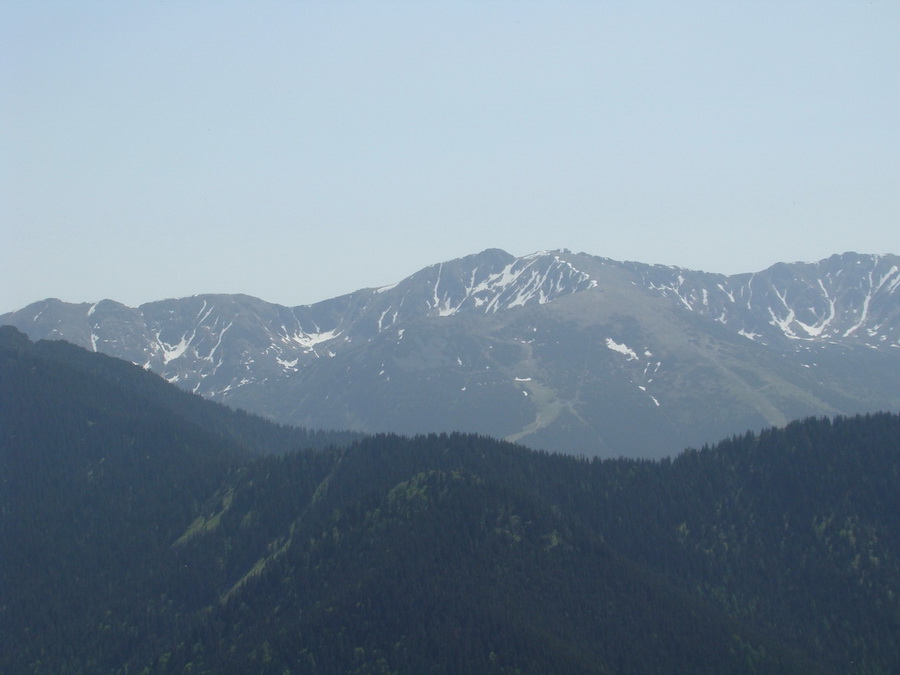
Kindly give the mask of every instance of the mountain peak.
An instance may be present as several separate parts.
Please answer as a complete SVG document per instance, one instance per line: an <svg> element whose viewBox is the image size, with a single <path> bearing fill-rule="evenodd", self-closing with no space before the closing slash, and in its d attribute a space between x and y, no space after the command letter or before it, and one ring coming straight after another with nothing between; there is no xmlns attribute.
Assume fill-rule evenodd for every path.
<svg viewBox="0 0 900 675"><path fill-rule="evenodd" d="M499 249L490 249L479 254L431 266L410 278L410 282L425 294L429 316L449 316L459 312L478 311L489 314L534 303L544 304L560 296L588 289L595 285L590 276L562 260L554 252L540 252L517 258Z"/></svg>

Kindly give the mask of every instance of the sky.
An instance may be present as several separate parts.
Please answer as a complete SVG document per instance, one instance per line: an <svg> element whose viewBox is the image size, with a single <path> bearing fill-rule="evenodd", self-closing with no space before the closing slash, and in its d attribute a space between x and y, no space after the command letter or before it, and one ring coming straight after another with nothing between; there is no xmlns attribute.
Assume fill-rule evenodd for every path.
<svg viewBox="0 0 900 675"><path fill-rule="evenodd" d="M659 263L728 274L761 270L776 262L813 261L844 251L900 254L900 2L889 0L650 2L641 1L265 2L4 0L0 5L0 314L48 297L83 303L109 298L128 304L206 293L245 293L291 307L397 281L426 266L495 247L517 255L561 247L619 260Z"/></svg>

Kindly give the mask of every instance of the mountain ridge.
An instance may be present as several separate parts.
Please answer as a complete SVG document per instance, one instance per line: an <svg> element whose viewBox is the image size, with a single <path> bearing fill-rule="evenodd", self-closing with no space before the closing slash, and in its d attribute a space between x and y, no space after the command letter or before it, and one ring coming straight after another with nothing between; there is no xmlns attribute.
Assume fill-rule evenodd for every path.
<svg viewBox="0 0 900 675"><path fill-rule="evenodd" d="M492 249L427 267L393 285L361 290L308 305L286 307L244 295L203 295L151 302L132 309L110 300L76 305L47 299L0 318L35 338L63 339L140 364L188 390L287 423L313 427L413 433L459 429L504 437L538 447L605 455L661 455L725 435L810 414L852 413L900 407L900 391L890 376L900 372L900 257L893 255L838 254L814 263L778 263L761 272L727 275L615 260L561 250L516 257L499 249ZM625 443L625 423L659 428L642 441ZM722 421L705 425L697 419L711 411Z"/></svg>

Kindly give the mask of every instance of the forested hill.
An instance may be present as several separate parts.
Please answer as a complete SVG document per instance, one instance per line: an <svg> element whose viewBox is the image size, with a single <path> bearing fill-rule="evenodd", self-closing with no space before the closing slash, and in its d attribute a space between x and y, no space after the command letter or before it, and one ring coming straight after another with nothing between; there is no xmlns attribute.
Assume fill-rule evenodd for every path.
<svg viewBox="0 0 900 675"><path fill-rule="evenodd" d="M589 460L538 452L472 434L365 437L346 447L263 455L191 421L160 399L155 403L93 371L59 368L19 335L3 332L0 372L0 672L243 673L501 673L900 672L900 527L900 415L805 420L685 453L670 461Z"/></svg>
<svg viewBox="0 0 900 675"><path fill-rule="evenodd" d="M351 436L282 427L180 391L156 376L129 363L58 342L33 343L10 327L0 327L0 610L0 673L22 672L27 663L45 663L39 656L51 644L56 658L32 669L36 672L61 672L60 653L78 652L80 645L96 645L94 634L103 626L111 662L130 650L136 622L161 595L174 594L174 581L158 564L169 553L172 540L196 514L198 503L208 498L230 474L256 455L350 442ZM97 656L75 659L85 669ZM15 654L28 660L4 662ZM19 652L8 648L19 643Z"/></svg>
<svg viewBox="0 0 900 675"><path fill-rule="evenodd" d="M127 362L98 353L93 353L64 341L42 340L33 343L24 335L11 326L0 326L0 356L9 372L3 383L3 392L17 399L17 389L37 387L36 395L42 396L60 388L74 389L83 386L87 395L96 388L107 392L110 400L118 400L113 407L100 407L106 412L127 417L129 413L125 408L175 416L185 422L226 439L252 453L286 452L303 448L322 448L332 445L345 445L364 436L354 432L317 430L274 424L255 415L217 404L172 386L156 374Z"/></svg>
<svg viewBox="0 0 900 675"><path fill-rule="evenodd" d="M337 461L326 479L301 500L296 493L276 491L296 501L260 512L261 477L301 471L302 457L263 460L211 502L208 518L219 518L220 527L184 542L185 551L217 551L222 560L243 547L243 522L254 517L279 531L252 566L245 563L215 583L220 600L212 617L157 665L160 672L179 672L189 664L216 672L232 667L247 673L270 663L274 672L496 672L797 673L897 672L900 668L898 586L900 579L899 495L900 417L885 414L831 421L810 419L758 435L750 434L668 461L588 461L534 452L486 438L463 435L371 438L350 448Z"/></svg>

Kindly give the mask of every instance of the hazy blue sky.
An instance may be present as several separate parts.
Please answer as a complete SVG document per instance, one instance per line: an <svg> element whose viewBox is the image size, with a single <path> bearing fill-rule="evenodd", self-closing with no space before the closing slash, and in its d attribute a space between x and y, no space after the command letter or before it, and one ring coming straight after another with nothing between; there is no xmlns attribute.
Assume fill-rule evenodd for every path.
<svg viewBox="0 0 900 675"><path fill-rule="evenodd" d="M224 2L68 2L3 0L0 14L0 313L46 297L85 302L109 297L129 304L206 292L243 292L287 305L309 303L363 287L388 284L432 263L494 247L520 254L552 248L729 273L756 271L778 261L815 260L837 252L900 253L900 3L895 0L788 2Z"/></svg>

